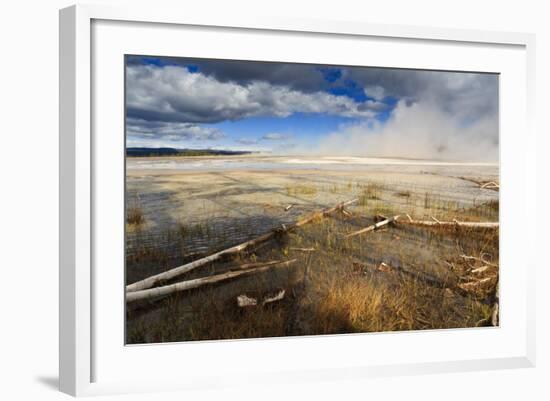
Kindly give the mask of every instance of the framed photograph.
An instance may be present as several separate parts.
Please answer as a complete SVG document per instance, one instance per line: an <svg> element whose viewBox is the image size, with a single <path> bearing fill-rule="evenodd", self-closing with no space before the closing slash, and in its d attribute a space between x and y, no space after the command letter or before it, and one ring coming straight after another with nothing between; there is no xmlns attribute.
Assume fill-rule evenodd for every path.
<svg viewBox="0 0 550 401"><path fill-rule="evenodd" d="M260 18L238 20L135 8L117 9L101 6L74 6L60 11L60 243L60 388L73 395L203 388L226 385L388 375L534 366L535 353L533 260L534 188L534 134L530 128L534 85L534 37L527 34L373 25L369 23Z"/></svg>

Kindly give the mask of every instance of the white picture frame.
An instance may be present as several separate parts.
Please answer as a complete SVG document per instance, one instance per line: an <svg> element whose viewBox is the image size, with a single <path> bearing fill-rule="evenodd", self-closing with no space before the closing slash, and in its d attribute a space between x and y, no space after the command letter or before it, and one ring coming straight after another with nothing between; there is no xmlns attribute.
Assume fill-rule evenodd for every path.
<svg viewBox="0 0 550 401"><path fill-rule="evenodd" d="M349 377L359 379L363 377L535 366L534 312L534 260L529 248L533 243L534 228L523 230L521 243L510 233L526 221L528 226L534 225L535 134L532 127L534 104L534 36L529 34L370 24L365 22L304 20L248 16L237 19L220 16L195 15L184 10L166 10L154 8L114 8L107 6L79 5L60 10L60 369L60 390L69 394L82 395L204 388L255 382L291 382L297 380L322 380ZM156 39L186 26L200 31L219 30L244 37L261 33L276 43L279 35L307 37L303 40L383 40L389 44L400 41L435 46L442 52L451 45L454 53L476 48L481 55L488 46L503 56L494 58L490 67L485 67L471 55L467 69L503 73L506 78L505 90L501 91L501 140L506 144L501 151L503 209L501 215L504 236L500 246L516 244L517 249L505 248L508 258L517 262L520 253L524 255L517 269L502 278L501 298L511 314L502 318L502 327L488 331L455 330L405 334L388 333L372 335L325 336L324 340L295 338L225 342L207 342L191 345L176 344L127 347L117 338L111 343L120 348L119 355L107 346L110 328L123 323L123 315L108 320L97 297L98 286L109 301L123 302L123 287L105 286L106 275L95 272L97 262L118 252L97 254L97 236L103 228L100 196L105 196L110 187L99 179L107 168L119 169L119 150L110 145L123 145L123 137L97 142L93 131L110 121L99 122L103 113L92 99L104 93L93 86L94 79L102 81L102 67L94 57L105 61L131 50L151 51ZM485 352L481 347L462 358L450 356L420 360L412 353L396 359L382 353L371 360L354 359L352 354L340 358L341 350L376 342L378 346L392 344L398 349L408 350L411 345L444 343L457 340L496 344ZM182 345L189 356L220 354L229 360L243 354L242 366L222 366L214 368L204 363L186 370L184 375L132 379L120 374L122 363L130 364L140 360L165 361L170 366L169 357ZM310 355L311 363L293 363L293 369L287 369L276 356L287 351L290 359ZM136 41L140 31L153 26L157 33L147 36L152 44L124 47L131 40ZM410 63L409 68L444 68L451 60L439 63L420 58ZM253 357L265 353L271 357L265 367L247 368ZM120 101L124 88L115 84L112 97ZM111 56L101 53L106 46L105 31L110 42ZM521 131L521 143L510 135L511 128ZM315 360L315 355L322 349L326 352L324 361ZM512 106L521 107L515 116L502 115L510 111ZM113 366L112 371L104 375L101 371L107 364ZM513 100L509 88L518 90ZM160 52L170 51L168 42ZM118 214L124 205L114 207ZM514 169L509 168L510 163L517 163ZM234 367L238 375L229 374Z"/></svg>

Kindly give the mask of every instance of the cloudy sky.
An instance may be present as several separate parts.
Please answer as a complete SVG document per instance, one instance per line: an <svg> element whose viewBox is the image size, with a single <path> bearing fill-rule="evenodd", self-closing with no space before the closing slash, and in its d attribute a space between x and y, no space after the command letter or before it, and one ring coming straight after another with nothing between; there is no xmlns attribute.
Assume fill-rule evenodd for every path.
<svg viewBox="0 0 550 401"><path fill-rule="evenodd" d="M127 146L227 149L261 151L277 154L307 154L402 157L494 161L498 160L498 76L490 74L461 73L411 70L199 59L126 56L126 122Z"/></svg>

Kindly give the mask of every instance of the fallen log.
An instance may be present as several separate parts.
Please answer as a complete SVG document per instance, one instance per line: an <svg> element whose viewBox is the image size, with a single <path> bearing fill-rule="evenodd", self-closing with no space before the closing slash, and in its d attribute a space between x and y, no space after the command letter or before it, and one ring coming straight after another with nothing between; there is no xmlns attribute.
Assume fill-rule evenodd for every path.
<svg viewBox="0 0 550 401"><path fill-rule="evenodd" d="M462 222L457 220L449 221L440 221L436 219L432 220L416 220L412 219L409 215L406 214L407 220L398 220L399 223L402 223L414 225L430 226L453 227L459 227L482 228L499 228L499 222Z"/></svg>
<svg viewBox="0 0 550 401"><path fill-rule="evenodd" d="M453 178L458 178L464 180L475 183L476 184L481 188L479 189L488 189L496 191L499 191L499 184L493 181L489 181L487 182L478 180L471 178L461 176L459 177L455 177Z"/></svg>
<svg viewBox="0 0 550 401"><path fill-rule="evenodd" d="M290 230L304 225L309 223L314 220L320 217L324 217L338 210L344 210L344 207L352 204L357 202L359 198L354 198L354 199L341 203L333 207L322 210L318 212L315 212L309 215L304 218L299 220L286 228L286 230Z"/></svg>
<svg viewBox="0 0 550 401"><path fill-rule="evenodd" d="M285 232L304 225L319 217L323 217L333 212L358 201L357 198L339 204L331 208L325 209L307 216L288 226L284 225L258 237L240 244L213 254L194 261L147 278L126 286L126 292L130 292L142 290L154 287L161 282L171 280L192 270L220 259L225 256L237 254L247 249L253 248L271 239L280 232Z"/></svg>
<svg viewBox="0 0 550 401"><path fill-rule="evenodd" d="M126 286L126 292L130 292L137 291L153 287L160 282L169 280L179 276L196 268L215 261L226 255L236 254L246 249L262 243L273 237L274 233L270 232L254 239L227 249L221 251L186 264L158 274Z"/></svg>
<svg viewBox="0 0 550 401"><path fill-rule="evenodd" d="M129 303L141 300L149 300L187 290L193 289L210 284L212 284L249 274L262 272L276 266L287 266L296 262L298 260L296 259L286 261L277 263L277 264L270 263L263 266L241 270L231 271L207 277L198 278L160 287L152 288L144 290L129 292L126 293L126 302Z"/></svg>
<svg viewBox="0 0 550 401"><path fill-rule="evenodd" d="M383 220L365 228L355 231L346 235L345 238L347 238L359 235L368 232L373 231L390 223L397 220L400 216L394 216Z"/></svg>

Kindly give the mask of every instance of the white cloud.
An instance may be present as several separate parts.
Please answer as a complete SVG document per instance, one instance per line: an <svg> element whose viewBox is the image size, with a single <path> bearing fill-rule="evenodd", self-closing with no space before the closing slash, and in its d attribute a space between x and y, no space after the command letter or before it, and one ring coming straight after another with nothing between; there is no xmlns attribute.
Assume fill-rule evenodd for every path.
<svg viewBox="0 0 550 401"><path fill-rule="evenodd" d="M235 142L245 145L251 145L256 144L260 141L258 139L250 138L239 138L235 140L237 141Z"/></svg>
<svg viewBox="0 0 550 401"><path fill-rule="evenodd" d="M261 139L266 140L274 140L276 141L289 139L293 136L289 134L278 133L274 132L275 133L268 133L264 135L263 135Z"/></svg>
<svg viewBox="0 0 550 401"><path fill-rule="evenodd" d="M169 122L148 121L140 119L128 118L127 121L126 131L128 136L147 138L155 138L174 141L179 140L216 140L225 137L225 134L216 128L189 123Z"/></svg>
<svg viewBox="0 0 550 401"><path fill-rule="evenodd" d="M384 88L378 85L371 85L373 86L368 86L364 88L366 95L373 98L377 100L380 100L384 98L386 94Z"/></svg>
<svg viewBox="0 0 550 401"><path fill-rule="evenodd" d="M234 82L219 82L215 78L198 73L189 73L187 69L176 66L155 67L150 65L144 66L127 66L127 108L129 117L145 119L151 121L164 121L194 123L211 123L226 120L233 120L256 116L272 116L285 117L297 112L310 113L324 113L350 117L370 118L375 116L380 106L376 101L360 104L345 96L336 96L322 91L307 93L281 85L273 85L264 81L256 81L241 84Z"/></svg>

